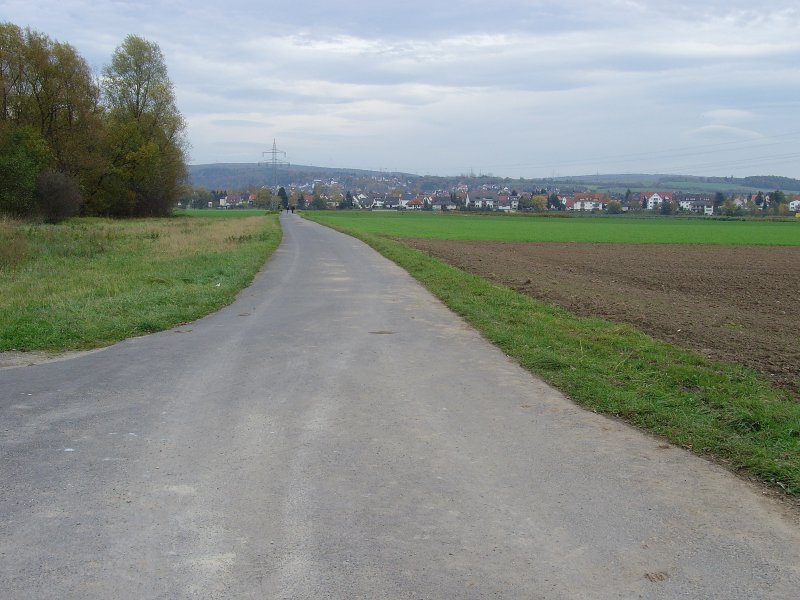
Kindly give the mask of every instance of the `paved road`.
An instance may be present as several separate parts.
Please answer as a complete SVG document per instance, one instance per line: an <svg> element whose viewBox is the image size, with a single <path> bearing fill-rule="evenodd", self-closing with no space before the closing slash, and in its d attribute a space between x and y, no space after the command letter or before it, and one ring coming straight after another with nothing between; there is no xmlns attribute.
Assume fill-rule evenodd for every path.
<svg viewBox="0 0 800 600"><path fill-rule="evenodd" d="M433 299L398 268L351 238L284 214L285 241L252 285L231 307L198 322L71 360L0 371L0 595L3 599L284 598L380 599L535 598L551 599L662 598L797 598L800 581L800 529L792 514L723 470L605 418L583 411L512 363Z"/></svg>

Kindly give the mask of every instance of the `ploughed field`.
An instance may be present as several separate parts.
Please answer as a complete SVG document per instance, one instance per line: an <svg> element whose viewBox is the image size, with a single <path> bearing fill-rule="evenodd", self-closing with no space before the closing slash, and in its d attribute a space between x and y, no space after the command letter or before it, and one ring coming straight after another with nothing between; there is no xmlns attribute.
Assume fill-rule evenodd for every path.
<svg viewBox="0 0 800 600"><path fill-rule="evenodd" d="M699 351L710 358L745 364L767 375L775 383L800 396L800 247L562 243L402 239L405 243L464 270L547 302L556 304L583 316L595 316L629 324L658 338Z"/></svg>

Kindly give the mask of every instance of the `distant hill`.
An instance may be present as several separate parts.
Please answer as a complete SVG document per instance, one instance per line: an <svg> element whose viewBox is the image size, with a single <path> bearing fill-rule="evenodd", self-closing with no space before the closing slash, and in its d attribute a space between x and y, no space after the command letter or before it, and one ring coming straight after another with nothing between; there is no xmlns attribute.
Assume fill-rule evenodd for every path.
<svg viewBox="0 0 800 600"><path fill-rule="evenodd" d="M764 191L779 189L789 192L800 192L800 180L778 176L753 176L741 178L708 177L662 174L603 174L533 179L516 179L486 176L422 176L405 173L295 165L279 168L275 174L268 165L249 163L219 163L221 164L188 165L189 184L210 189L245 190L263 186L304 184L319 180L327 183L334 179L346 189L366 188L377 191L403 185L425 191L450 188L465 183L476 187L483 184L507 186L520 191L547 187L578 191L588 189L617 192L629 189L633 191L650 190L677 191L698 193Z"/></svg>
<svg viewBox="0 0 800 600"><path fill-rule="evenodd" d="M570 176L558 177L551 180L560 182L583 183L590 185L650 185L656 184L660 180L670 176L657 174L598 174L594 175Z"/></svg>
<svg viewBox="0 0 800 600"><path fill-rule="evenodd" d="M778 189L786 191L800 191L800 180L779 176L753 176L741 178L725 177L709 177L662 174L607 174L556 178L555 181L569 183L573 185L580 184L590 187L607 189L614 188L649 188L670 191L705 192L710 190L727 191L741 191L745 190L760 191L770 191Z"/></svg>
<svg viewBox="0 0 800 600"><path fill-rule="evenodd" d="M787 191L800 191L800 180L778 176L752 176L743 178L744 185L765 189L774 190L780 189Z"/></svg>
<svg viewBox="0 0 800 600"><path fill-rule="evenodd" d="M275 173L268 165L249 163L222 163L218 164L188 165L189 184L210 189L237 189L242 190L264 186L288 186L294 184L303 184L317 180L327 181L334 180L347 187L357 187L362 180L370 180L374 178L386 178L399 177L403 179L417 178L413 175L354 169L331 168L302 165L294 165L278 168Z"/></svg>

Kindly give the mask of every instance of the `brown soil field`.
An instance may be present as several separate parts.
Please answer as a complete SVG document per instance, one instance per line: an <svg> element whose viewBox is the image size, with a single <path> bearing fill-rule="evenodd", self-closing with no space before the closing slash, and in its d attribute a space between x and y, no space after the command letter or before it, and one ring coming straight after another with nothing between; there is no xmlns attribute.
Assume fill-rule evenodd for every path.
<svg viewBox="0 0 800 600"><path fill-rule="evenodd" d="M769 247L532 243L408 239L400 241L461 269L584 316L594 316L629 324L653 336L677 345L699 351L710 358L747 365L767 375L772 381L800 398L800 247Z"/></svg>

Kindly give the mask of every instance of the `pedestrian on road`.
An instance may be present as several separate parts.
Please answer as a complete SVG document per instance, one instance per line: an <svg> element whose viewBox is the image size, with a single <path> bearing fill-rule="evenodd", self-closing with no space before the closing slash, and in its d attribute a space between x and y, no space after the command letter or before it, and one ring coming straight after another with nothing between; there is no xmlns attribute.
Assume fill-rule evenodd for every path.
<svg viewBox="0 0 800 600"><path fill-rule="evenodd" d="M289 208L291 208L291 213L294 214L295 208L295 206L293 205Z"/></svg>

